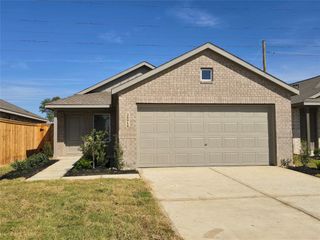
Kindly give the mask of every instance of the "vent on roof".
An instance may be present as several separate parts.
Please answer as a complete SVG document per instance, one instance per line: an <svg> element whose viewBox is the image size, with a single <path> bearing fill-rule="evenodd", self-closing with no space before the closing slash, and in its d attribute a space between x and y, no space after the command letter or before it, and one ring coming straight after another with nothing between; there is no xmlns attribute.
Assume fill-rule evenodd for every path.
<svg viewBox="0 0 320 240"><path fill-rule="evenodd" d="M291 86L295 88L298 89L299 89L299 84L295 84Z"/></svg>

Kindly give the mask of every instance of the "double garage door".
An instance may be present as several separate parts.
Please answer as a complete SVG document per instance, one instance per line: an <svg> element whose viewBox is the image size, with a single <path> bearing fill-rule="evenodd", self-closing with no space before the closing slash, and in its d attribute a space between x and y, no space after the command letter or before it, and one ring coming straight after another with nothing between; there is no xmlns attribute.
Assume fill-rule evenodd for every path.
<svg viewBox="0 0 320 240"><path fill-rule="evenodd" d="M272 154L270 140L272 134L270 134L270 125L272 125L270 107L265 105L222 105L218 106L200 105L138 105L138 167L188 166L231 165L269 165L270 159Z"/></svg>

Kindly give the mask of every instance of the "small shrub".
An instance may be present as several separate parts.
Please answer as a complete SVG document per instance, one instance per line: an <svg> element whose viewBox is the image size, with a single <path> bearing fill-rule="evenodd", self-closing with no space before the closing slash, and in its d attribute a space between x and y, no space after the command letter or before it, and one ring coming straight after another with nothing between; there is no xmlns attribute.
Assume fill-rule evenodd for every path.
<svg viewBox="0 0 320 240"><path fill-rule="evenodd" d="M303 166L306 167L310 160L310 151L306 141L302 141L301 144L300 156L300 160Z"/></svg>
<svg viewBox="0 0 320 240"><path fill-rule="evenodd" d="M314 161L315 164L317 169L320 170L320 160L318 160Z"/></svg>
<svg viewBox="0 0 320 240"><path fill-rule="evenodd" d="M114 158L111 167L116 168L118 170L119 170L123 169L124 165L123 156L123 151L121 146L119 142L119 140L117 136L115 136L114 153Z"/></svg>
<svg viewBox="0 0 320 240"><path fill-rule="evenodd" d="M74 168L78 170L85 169L91 169L92 167L92 160L90 159L84 158L86 157L82 157L81 159L77 161L74 165Z"/></svg>
<svg viewBox="0 0 320 240"><path fill-rule="evenodd" d="M314 156L316 157L320 157L320 149L318 148L314 149L313 153L314 151Z"/></svg>
<svg viewBox="0 0 320 240"><path fill-rule="evenodd" d="M80 147L84 157L92 160L92 168L94 168L97 166L104 166L108 163L107 154L107 132L101 131L96 131L94 128L90 133L82 138L83 139L83 143Z"/></svg>
<svg viewBox="0 0 320 240"><path fill-rule="evenodd" d="M24 171L28 171L34 168L42 166L46 164L50 161L48 157L43 153L38 153L32 155L26 159L21 161L16 161L10 165L15 170L20 172Z"/></svg>
<svg viewBox="0 0 320 240"><path fill-rule="evenodd" d="M27 169L26 168L25 160L20 160L22 161L16 161L12 163L11 162L11 167L15 170L21 172Z"/></svg>
<svg viewBox="0 0 320 240"><path fill-rule="evenodd" d="M281 167L287 168L288 167L291 165L292 161L291 159L281 159L281 164L280 162Z"/></svg>
<svg viewBox="0 0 320 240"><path fill-rule="evenodd" d="M53 151L52 146L50 142L45 142L44 146L43 147L42 151L46 156L51 157L53 156Z"/></svg>

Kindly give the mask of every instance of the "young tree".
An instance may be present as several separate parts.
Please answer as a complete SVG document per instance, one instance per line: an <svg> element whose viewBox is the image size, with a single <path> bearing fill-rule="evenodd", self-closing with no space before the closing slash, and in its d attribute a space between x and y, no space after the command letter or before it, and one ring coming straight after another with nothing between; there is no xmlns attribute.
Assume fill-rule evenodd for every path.
<svg viewBox="0 0 320 240"><path fill-rule="evenodd" d="M48 109L45 108L45 105L53 101L55 101L61 98L58 96L51 98L47 98L42 101L39 107L40 112L44 113L46 114L46 118L51 122L53 121L54 115L52 110Z"/></svg>
<svg viewBox="0 0 320 240"><path fill-rule="evenodd" d="M103 131L96 131L94 128L89 134L82 137L83 143L80 147L82 151L83 155L86 159L91 159L92 161L92 167L96 169L96 166L105 166L107 163L107 132Z"/></svg>

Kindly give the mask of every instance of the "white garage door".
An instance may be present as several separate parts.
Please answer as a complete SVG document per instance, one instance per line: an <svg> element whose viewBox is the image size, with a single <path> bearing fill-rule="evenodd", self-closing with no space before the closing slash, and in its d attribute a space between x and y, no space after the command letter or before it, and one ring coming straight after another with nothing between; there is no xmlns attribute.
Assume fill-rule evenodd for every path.
<svg viewBox="0 0 320 240"><path fill-rule="evenodd" d="M223 106L169 105L138 105L138 167L184 166L227 165L269 165L269 141L268 106L227 105Z"/></svg>

